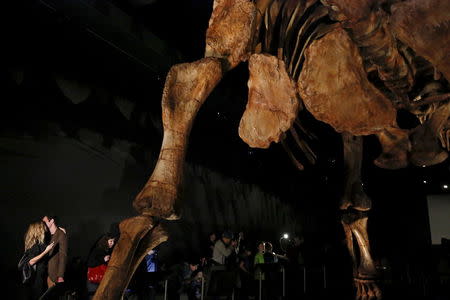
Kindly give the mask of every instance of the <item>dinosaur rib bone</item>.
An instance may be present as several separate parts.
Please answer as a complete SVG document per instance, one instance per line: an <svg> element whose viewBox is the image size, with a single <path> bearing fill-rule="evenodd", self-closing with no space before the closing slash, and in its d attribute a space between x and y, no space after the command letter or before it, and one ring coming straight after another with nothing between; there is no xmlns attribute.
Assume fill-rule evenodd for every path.
<svg viewBox="0 0 450 300"><path fill-rule="evenodd" d="M284 149L288 155L294 165L297 169L301 171L304 170L304 166L300 163L293 153L291 149L290 149L288 145L285 141L286 140L281 140L281 143Z"/></svg>
<svg viewBox="0 0 450 300"><path fill-rule="evenodd" d="M301 138L293 126L289 130L292 135L297 145L302 151L307 159L311 164L315 164L316 160L317 160L317 156L306 142Z"/></svg>

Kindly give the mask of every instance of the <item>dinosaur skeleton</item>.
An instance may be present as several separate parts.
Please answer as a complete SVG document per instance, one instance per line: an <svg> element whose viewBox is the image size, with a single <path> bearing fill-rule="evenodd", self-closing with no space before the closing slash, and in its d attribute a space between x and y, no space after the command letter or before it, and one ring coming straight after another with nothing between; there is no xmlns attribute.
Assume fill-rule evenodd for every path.
<svg viewBox="0 0 450 300"><path fill-rule="evenodd" d="M158 220L163 219L171 220L180 218L182 171L189 133L198 110L226 72L247 59L250 71L248 103L239 127L239 136L252 147L267 148L273 142L281 142L299 169L304 167L283 140L289 131L309 162L313 163L317 158L304 137L314 137L314 133L306 129L298 117L299 110L305 109L317 119L331 125L343 138L346 181L340 207L349 250L353 260L356 297L362 299L380 299L382 294L377 282L377 275L371 255L367 227L367 213L371 207L371 201L364 191L361 182L362 136L375 134L378 138L384 151L374 162L379 168L400 169L410 164L425 166L439 163L447 158L450 147L450 104L449 100L450 58L450 2L445 0L254 0L215 0L206 36L205 57L197 61L173 66L167 76L162 98L164 136L158 161L152 175L133 203L140 215L121 222L121 236L112 256L107 273L95 295L95 299L119 299L145 253L167 239L167 234ZM406 109L420 119L420 125L411 130L399 128L396 123L397 109Z"/></svg>

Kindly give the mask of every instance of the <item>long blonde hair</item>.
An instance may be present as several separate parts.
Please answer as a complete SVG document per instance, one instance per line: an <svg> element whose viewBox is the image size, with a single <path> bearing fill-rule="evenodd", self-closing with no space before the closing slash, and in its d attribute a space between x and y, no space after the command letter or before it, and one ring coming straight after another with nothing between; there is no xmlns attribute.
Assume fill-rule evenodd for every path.
<svg viewBox="0 0 450 300"><path fill-rule="evenodd" d="M25 235L25 251L31 248L34 244L39 243L44 243L45 235L47 227L46 226L42 221L37 221L30 224L27 231Z"/></svg>

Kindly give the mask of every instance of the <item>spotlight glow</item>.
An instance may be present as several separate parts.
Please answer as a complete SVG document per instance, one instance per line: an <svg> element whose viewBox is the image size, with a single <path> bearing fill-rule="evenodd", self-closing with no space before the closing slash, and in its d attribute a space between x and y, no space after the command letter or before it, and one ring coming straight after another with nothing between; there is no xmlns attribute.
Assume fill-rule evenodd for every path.
<svg viewBox="0 0 450 300"><path fill-rule="evenodd" d="M283 236L284 239L288 239L289 237L290 236L286 233L284 233Z"/></svg>
<svg viewBox="0 0 450 300"><path fill-rule="evenodd" d="M443 187L443 189L448 189L448 185L446 184L444 184Z"/></svg>

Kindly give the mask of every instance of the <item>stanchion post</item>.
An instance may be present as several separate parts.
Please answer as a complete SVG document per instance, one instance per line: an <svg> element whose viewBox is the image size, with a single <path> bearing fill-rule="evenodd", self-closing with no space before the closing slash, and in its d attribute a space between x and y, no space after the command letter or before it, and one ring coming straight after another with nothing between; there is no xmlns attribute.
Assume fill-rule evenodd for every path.
<svg viewBox="0 0 450 300"><path fill-rule="evenodd" d="M168 285L168 281L166 278L164 286L164 300L167 300L167 291Z"/></svg>
<svg viewBox="0 0 450 300"><path fill-rule="evenodd" d="M304 294L306 294L306 268L307 267L303 266L303 284Z"/></svg>
<svg viewBox="0 0 450 300"><path fill-rule="evenodd" d="M283 299L286 295L285 294L285 269L283 265L282 268L282 293Z"/></svg>
<svg viewBox="0 0 450 300"><path fill-rule="evenodd" d="M201 300L205 299L204 298L204 278L202 275L201 282Z"/></svg>
<svg viewBox="0 0 450 300"><path fill-rule="evenodd" d="M259 300L262 300L262 277L260 273L259 280Z"/></svg>

